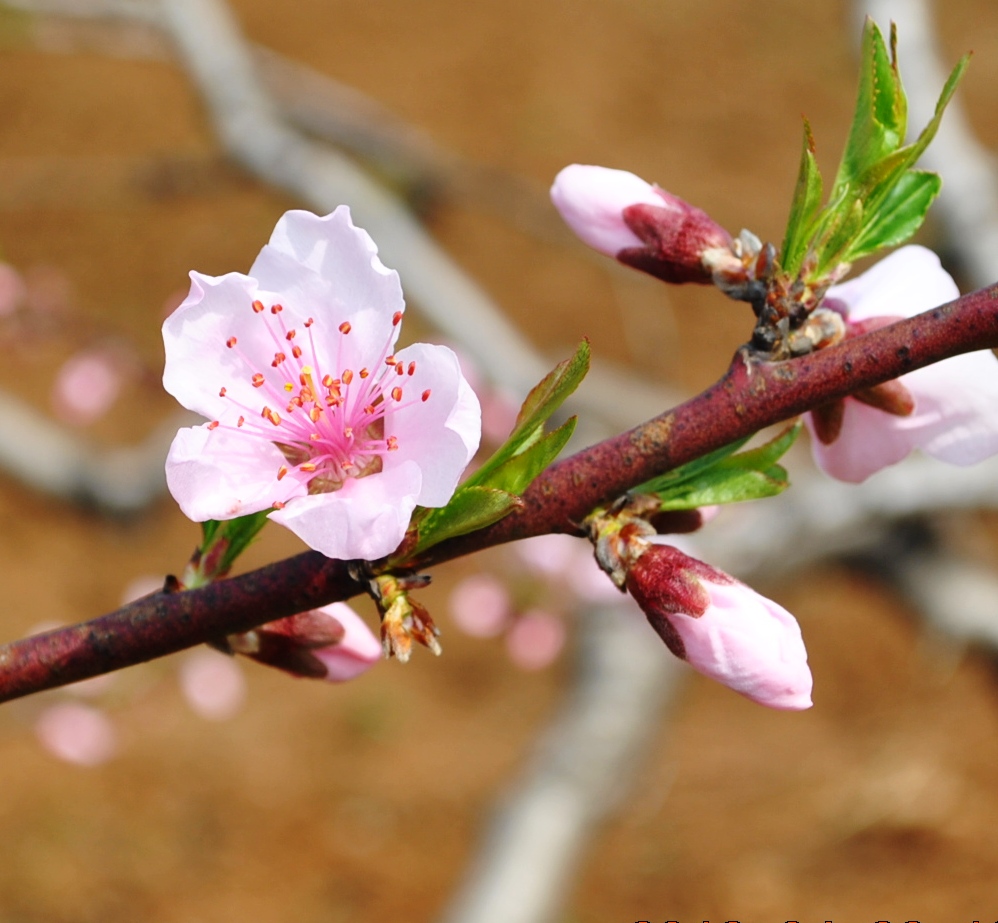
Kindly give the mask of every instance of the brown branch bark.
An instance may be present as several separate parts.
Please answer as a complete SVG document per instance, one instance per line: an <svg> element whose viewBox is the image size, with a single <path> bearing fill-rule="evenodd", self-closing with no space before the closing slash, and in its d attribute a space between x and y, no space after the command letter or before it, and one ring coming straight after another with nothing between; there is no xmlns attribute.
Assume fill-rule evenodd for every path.
<svg viewBox="0 0 998 923"><path fill-rule="evenodd" d="M998 347L998 288L997 284L917 316L800 359L781 363L764 362L742 348L723 378L700 395L646 423L551 466L524 493L524 509L483 530L437 545L411 564L426 567L491 546L548 532L577 533L579 522L595 507L609 502L633 486L771 424L787 420L811 408L961 353ZM0 702L160 657L228 633L244 631L265 622L359 594L364 588L350 576L346 564L311 551L194 591L154 594L90 622L34 636L0 647Z"/></svg>

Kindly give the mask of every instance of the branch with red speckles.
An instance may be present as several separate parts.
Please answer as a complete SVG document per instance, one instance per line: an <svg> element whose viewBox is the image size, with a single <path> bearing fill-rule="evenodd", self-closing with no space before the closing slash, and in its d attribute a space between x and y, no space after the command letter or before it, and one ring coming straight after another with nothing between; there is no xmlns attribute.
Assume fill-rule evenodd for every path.
<svg viewBox="0 0 998 923"><path fill-rule="evenodd" d="M442 543L411 562L413 568L424 568L491 546L550 532L578 534L578 524L590 511L656 475L693 460L746 435L862 389L962 353L998 347L998 287L993 285L917 316L790 362L764 362L744 348L738 352L724 377L700 395L638 427L582 451L554 465L537 478L524 495L523 509L485 529ZM257 625L362 593L365 587L350 575L347 564L310 551L196 590L153 594L91 621L0 646L0 702L150 660L228 634L246 631Z"/></svg>

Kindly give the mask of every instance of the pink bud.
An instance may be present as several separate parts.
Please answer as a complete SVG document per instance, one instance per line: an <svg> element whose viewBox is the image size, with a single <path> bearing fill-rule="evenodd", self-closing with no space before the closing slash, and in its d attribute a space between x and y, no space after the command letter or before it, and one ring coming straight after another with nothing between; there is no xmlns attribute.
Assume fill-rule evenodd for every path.
<svg viewBox="0 0 998 923"><path fill-rule="evenodd" d="M271 622L243 634L228 636L227 641L231 651L285 671L295 676L341 682L355 678L367 670L381 658L382 646L361 618L345 603L334 604Z"/></svg>
<svg viewBox="0 0 998 923"><path fill-rule="evenodd" d="M596 166L574 164L562 169L550 190L552 201L572 230L589 246L626 264L672 283L694 282L711 283L714 268L741 263L733 256L731 236L703 211L628 172Z"/></svg>
<svg viewBox="0 0 998 923"><path fill-rule="evenodd" d="M778 709L799 710L811 707L812 679L799 626L785 609L725 574L667 545L650 544L629 568L625 584L669 649L699 672L726 685L755 702Z"/></svg>

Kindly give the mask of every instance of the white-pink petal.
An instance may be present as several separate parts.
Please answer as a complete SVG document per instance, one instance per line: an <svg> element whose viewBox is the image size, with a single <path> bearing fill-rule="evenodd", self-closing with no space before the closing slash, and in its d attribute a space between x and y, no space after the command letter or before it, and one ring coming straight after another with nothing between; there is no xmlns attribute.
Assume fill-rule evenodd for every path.
<svg viewBox="0 0 998 923"><path fill-rule="evenodd" d="M330 682L342 682L354 679L367 671L382 658L383 649L380 641L376 638L362 618L347 603L337 602L317 610L335 619L344 629L344 636L337 644L313 650L312 654L327 667L326 680Z"/></svg>
<svg viewBox="0 0 998 923"><path fill-rule="evenodd" d="M664 207L667 203L652 185L630 172L591 165L573 164L562 169L556 177L550 191L552 201L567 224L582 241L596 250L610 256L615 256L623 249L645 246L624 221L622 213L627 206L643 203Z"/></svg>
<svg viewBox="0 0 998 923"><path fill-rule="evenodd" d="M698 671L726 685L756 702L776 709L799 710L811 707L812 679L799 626L791 614L777 604L738 582L727 584L702 581L710 596L710 606L703 615L696 617L680 614L668 615L669 620L683 641L687 661Z"/></svg>

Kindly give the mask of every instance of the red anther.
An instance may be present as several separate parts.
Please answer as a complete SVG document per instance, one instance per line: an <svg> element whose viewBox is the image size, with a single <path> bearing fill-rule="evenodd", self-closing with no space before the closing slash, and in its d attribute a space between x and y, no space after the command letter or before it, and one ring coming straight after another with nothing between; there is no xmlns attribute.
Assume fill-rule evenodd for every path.
<svg viewBox="0 0 998 923"><path fill-rule="evenodd" d="M353 373L351 369L347 369L342 372L341 379L344 384L348 385L352 382L353 378Z"/></svg>
<svg viewBox="0 0 998 923"><path fill-rule="evenodd" d="M411 361L408 366L407 373L410 377L414 374L416 369L416 361Z"/></svg>
<svg viewBox="0 0 998 923"><path fill-rule="evenodd" d="M207 425L208 430L214 430L220 425L220 421L216 420L211 422Z"/></svg>
<svg viewBox="0 0 998 923"><path fill-rule="evenodd" d="M350 333L352 327L349 321L345 321L340 324L338 328L341 333L345 335Z"/></svg>
<svg viewBox="0 0 998 923"><path fill-rule="evenodd" d="M404 363L398 362L395 367L396 374L400 376L404 375L405 371Z"/></svg>
<svg viewBox="0 0 998 923"><path fill-rule="evenodd" d="M370 416L374 414L376 410L375 404L369 404L364 407L364 413Z"/></svg>
<svg viewBox="0 0 998 923"><path fill-rule="evenodd" d="M359 374L361 379L366 379L370 374L370 370L365 367L360 370Z"/></svg>
<svg viewBox="0 0 998 923"><path fill-rule="evenodd" d="M279 351L274 354L274 358L272 362L272 367L276 368L277 367L286 360L286 355L282 352Z"/></svg>
<svg viewBox="0 0 998 923"><path fill-rule="evenodd" d="M393 355L386 357L385 362L386 366L394 366L397 361L396 357Z"/></svg>
<svg viewBox="0 0 998 923"><path fill-rule="evenodd" d="M314 442L318 441L322 438L319 433L311 433L309 436L309 440Z"/></svg>
<svg viewBox="0 0 998 923"><path fill-rule="evenodd" d="M271 313L275 315L283 311L283 306L279 303L271 306Z"/></svg>
<svg viewBox="0 0 998 923"><path fill-rule="evenodd" d="M237 338L234 336L230 336L226 341L226 346L231 349L237 344Z"/></svg>
<svg viewBox="0 0 998 923"><path fill-rule="evenodd" d="M396 436L389 436L386 441L388 451L396 451L398 448L398 442Z"/></svg>
<svg viewBox="0 0 998 923"><path fill-rule="evenodd" d="M225 397L227 392L227 390L224 386L220 388L219 395L221 397Z"/></svg>
<svg viewBox="0 0 998 923"><path fill-rule="evenodd" d="M293 340L296 335L296 330L292 327L285 335L286 340L290 341Z"/></svg>
<svg viewBox="0 0 998 923"><path fill-rule="evenodd" d="M298 396L299 407L302 402L311 402L315 400L315 398L310 388L306 387L303 387Z"/></svg>
<svg viewBox="0 0 998 923"><path fill-rule="evenodd" d="M346 439L351 439L353 436L353 428L349 426L344 427L343 434Z"/></svg>
<svg viewBox="0 0 998 923"><path fill-rule="evenodd" d="M289 415L294 412L295 405L293 400L286 405L286 411Z"/></svg>
<svg viewBox="0 0 998 923"><path fill-rule="evenodd" d="M404 312L398 311L393 314L392 325L397 326L400 322Z"/></svg>
<svg viewBox="0 0 998 923"><path fill-rule="evenodd" d="M310 317L303 323L306 328L310 327L314 323L314 319Z"/></svg>
<svg viewBox="0 0 998 923"><path fill-rule="evenodd" d="M302 350L296 343L292 348L292 356L297 359L302 356Z"/></svg>
<svg viewBox="0 0 998 923"><path fill-rule="evenodd" d="M327 406L332 407L336 407L342 405L342 400L337 396L331 393L325 397L324 401Z"/></svg>
<svg viewBox="0 0 998 923"><path fill-rule="evenodd" d="M431 394L431 390L427 389L422 393L421 398L422 401L425 402L428 400Z"/></svg>
<svg viewBox="0 0 998 923"><path fill-rule="evenodd" d="M396 386L392 389L391 393L391 397L397 402L401 401L403 396L403 392L401 387Z"/></svg>
<svg viewBox="0 0 998 923"><path fill-rule="evenodd" d="M279 469L277 473L277 480L281 480L287 475L288 471L287 466L282 465Z"/></svg>
<svg viewBox="0 0 998 923"><path fill-rule="evenodd" d="M255 313L260 313L264 311L265 307L263 303L257 299L252 302L252 308Z"/></svg>
<svg viewBox="0 0 998 923"><path fill-rule="evenodd" d="M279 501L275 501L272 505L273 509L278 510L282 509L287 505L283 502Z"/></svg>
<svg viewBox="0 0 998 923"><path fill-rule="evenodd" d="M328 372L327 374L322 377L321 381L322 385L328 389L333 387L336 382Z"/></svg>
<svg viewBox="0 0 998 923"><path fill-rule="evenodd" d="M279 426L281 422L280 416L270 408L265 405L260 415L275 426Z"/></svg>
<svg viewBox="0 0 998 923"><path fill-rule="evenodd" d="M263 386L265 382L264 376L260 373L255 373L252 377L251 382L253 386L258 388Z"/></svg>
<svg viewBox="0 0 998 923"><path fill-rule="evenodd" d="M243 426L245 421L245 417L244 416L240 416L237 421L237 427L241 427Z"/></svg>
<svg viewBox="0 0 998 923"><path fill-rule="evenodd" d="M309 417L313 423L318 423L321 416L322 410L321 406L313 406L309 412Z"/></svg>
<svg viewBox="0 0 998 923"><path fill-rule="evenodd" d="M307 462L299 465L299 470L307 473L311 473L317 470L317 465L311 462Z"/></svg>

